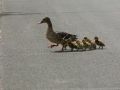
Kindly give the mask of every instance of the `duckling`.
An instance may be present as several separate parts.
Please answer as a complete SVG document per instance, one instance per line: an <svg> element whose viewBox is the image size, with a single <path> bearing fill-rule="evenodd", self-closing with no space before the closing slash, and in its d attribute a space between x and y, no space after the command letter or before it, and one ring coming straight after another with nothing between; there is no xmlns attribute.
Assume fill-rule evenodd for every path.
<svg viewBox="0 0 120 90"><path fill-rule="evenodd" d="M101 41L98 40L100 39L96 36L97 37L94 37L96 45L99 46L99 50L101 48L102 50L104 46L105 48L105 44Z"/></svg>
<svg viewBox="0 0 120 90"><path fill-rule="evenodd" d="M91 49L96 49L96 46L95 42L94 42L87 37L84 37L84 40L89 43L91 44Z"/></svg>
<svg viewBox="0 0 120 90"><path fill-rule="evenodd" d="M64 45L64 47L65 47L69 46L71 49L72 52L74 49L78 50L79 48L76 42L75 41L67 40Z"/></svg>
<svg viewBox="0 0 120 90"><path fill-rule="evenodd" d="M52 45L50 46L51 48L55 46L58 46L60 44L63 46L63 45L62 41L67 39L70 38L73 42L77 37L77 35L71 34L64 32L55 32L53 29L52 23L49 17L47 17L43 18L43 20L39 23L37 24L47 23L48 27L46 35L46 38L51 42L56 44L57 45ZM63 47L62 48L63 51Z"/></svg>
<svg viewBox="0 0 120 90"><path fill-rule="evenodd" d="M87 49L91 50L91 44L87 42L83 39L82 41L84 49L85 51Z"/></svg>
<svg viewBox="0 0 120 90"><path fill-rule="evenodd" d="M84 49L84 45L83 42L77 39L76 42L79 50L83 50Z"/></svg>
<svg viewBox="0 0 120 90"><path fill-rule="evenodd" d="M62 49L62 51L66 50L66 49L68 45L67 40L64 40L61 42L63 46Z"/></svg>

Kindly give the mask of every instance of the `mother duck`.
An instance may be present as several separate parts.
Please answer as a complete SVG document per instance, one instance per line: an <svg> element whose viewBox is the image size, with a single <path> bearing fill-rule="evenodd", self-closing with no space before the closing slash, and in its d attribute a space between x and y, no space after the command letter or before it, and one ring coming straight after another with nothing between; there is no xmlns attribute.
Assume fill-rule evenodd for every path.
<svg viewBox="0 0 120 90"><path fill-rule="evenodd" d="M47 23L48 27L46 35L46 38L51 42L56 44L57 45L52 45L50 46L51 48L55 46L58 46L60 43L62 46L62 52L64 48L63 49L64 43L63 42L69 39L71 39L73 41L77 39L77 36L75 35L64 32L55 32L53 29L52 23L49 17L44 17L46 18L43 18L41 22L38 24Z"/></svg>

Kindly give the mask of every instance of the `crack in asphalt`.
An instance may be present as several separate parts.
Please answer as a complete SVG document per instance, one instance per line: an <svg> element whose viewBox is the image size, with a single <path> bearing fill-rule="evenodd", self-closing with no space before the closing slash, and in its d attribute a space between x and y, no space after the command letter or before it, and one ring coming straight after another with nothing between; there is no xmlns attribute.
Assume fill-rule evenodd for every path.
<svg viewBox="0 0 120 90"><path fill-rule="evenodd" d="M67 13L73 14L80 13L107 13L118 12L116 11L109 10L105 11L107 10L103 11L104 10L101 11L91 10L89 11L68 11L56 12L52 11L54 12L32 12L34 13L28 12L4 12L4 11L0 13L0 17L4 16L13 15L40 15L49 14L53 14L64 13L62 14Z"/></svg>
<svg viewBox="0 0 120 90"><path fill-rule="evenodd" d="M2 12L0 15L0 16L4 16L13 15L27 15L40 14L44 14L42 13L29 13L17 12Z"/></svg>

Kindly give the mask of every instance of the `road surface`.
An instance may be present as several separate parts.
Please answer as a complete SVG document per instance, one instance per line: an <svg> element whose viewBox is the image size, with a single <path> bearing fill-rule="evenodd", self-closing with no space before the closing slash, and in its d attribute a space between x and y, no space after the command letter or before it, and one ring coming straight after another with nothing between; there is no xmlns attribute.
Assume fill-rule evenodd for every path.
<svg viewBox="0 0 120 90"><path fill-rule="evenodd" d="M0 37L1 35L0 44L0 68L1 90L87 90L113 90L120 88L120 44L120 39L119 41L120 33L120 0L3 0L3 11L0 15L1 26L1 30ZM102 41L105 42L106 46L103 50L97 50L81 52L54 52L60 50L61 48L60 46L53 49L47 48L50 43L45 36L47 28L47 24L38 25L40 24L36 24L41 21L46 16L51 18L53 25L55 31L63 31L75 34L77 34L81 40L85 36L86 36L92 39L96 36L99 36Z"/></svg>

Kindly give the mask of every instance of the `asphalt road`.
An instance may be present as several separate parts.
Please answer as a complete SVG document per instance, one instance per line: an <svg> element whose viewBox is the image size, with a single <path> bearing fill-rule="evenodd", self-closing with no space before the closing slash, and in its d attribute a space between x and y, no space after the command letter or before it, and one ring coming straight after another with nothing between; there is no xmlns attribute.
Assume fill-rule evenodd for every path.
<svg viewBox="0 0 120 90"><path fill-rule="evenodd" d="M113 90L120 88L120 44L120 39L119 41L120 33L120 0L4 0L3 7L3 13L0 14L1 27L0 36L1 36L0 43L0 77L1 81L0 84L1 90L81 90L79 89L86 90ZM81 52L54 52L60 50L61 48L60 46L53 49L47 48L50 43L46 38L45 33L46 35L47 25L45 24L40 25L36 23L39 22L46 16L50 17L55 31L64 31L78 35L81 40L85 35L92 39L96 36L99 36L102 41L105 42L106 46L103 50L97 50Z"/></svg>

